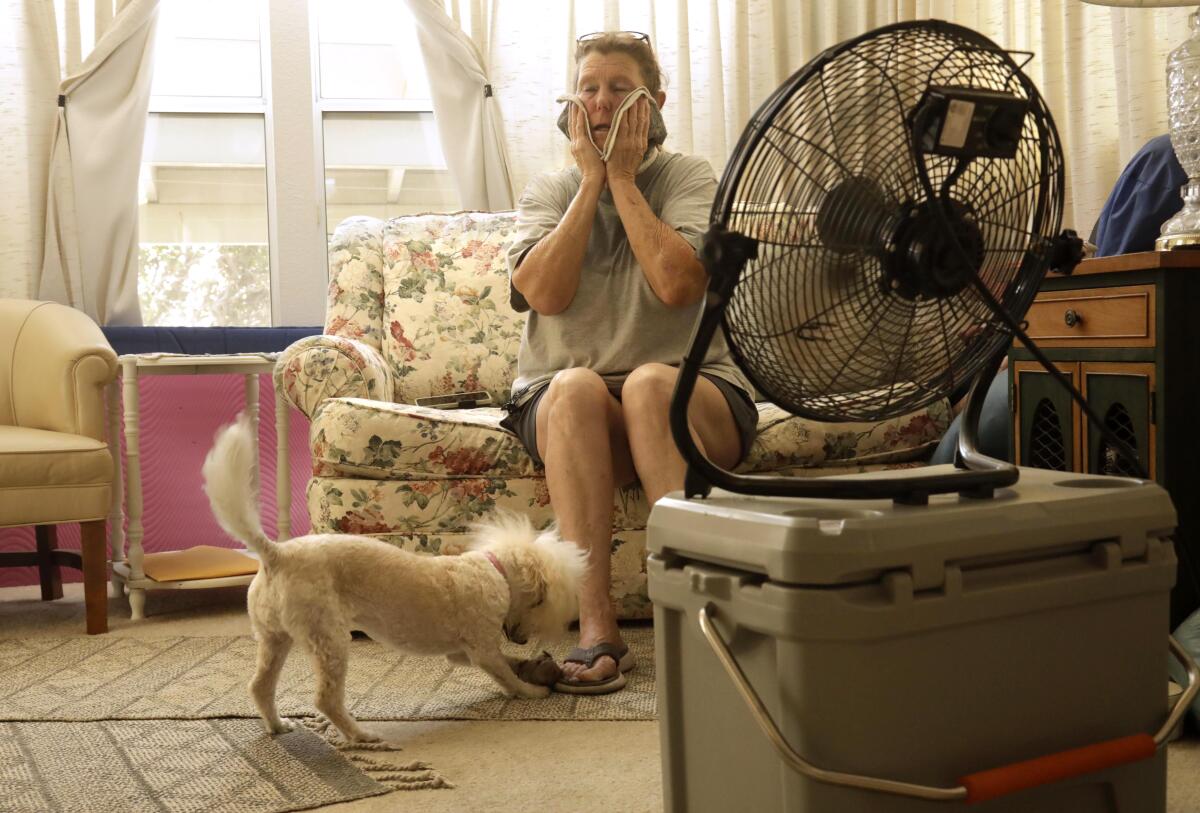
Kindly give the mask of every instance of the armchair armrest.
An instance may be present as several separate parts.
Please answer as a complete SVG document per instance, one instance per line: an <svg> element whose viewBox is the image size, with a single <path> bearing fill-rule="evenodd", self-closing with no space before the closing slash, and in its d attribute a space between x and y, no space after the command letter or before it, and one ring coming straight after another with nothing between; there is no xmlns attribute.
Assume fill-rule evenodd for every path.
<svg viewBox="0 0 1200 813"><path fill-rule="evenodd" d="M0 300L0 337L1 371L0 395L7 403L0 410L0 422L28 428L82 435L104 442L106 421L104 389L117 375L117 357L98 326L83 312L57 303L22 300Z"/></svg>
<svg viewBox="0 0 1200 813"><path fill-rule="evenodd" d="M380 352L368 344L342 336L321 335L307 337L292 344L280 356L274 369L274 383L277 391L283 393L287 401L310 418L318 405L326 398L352 397L391 401L394 393L392 375Z"/></svg>

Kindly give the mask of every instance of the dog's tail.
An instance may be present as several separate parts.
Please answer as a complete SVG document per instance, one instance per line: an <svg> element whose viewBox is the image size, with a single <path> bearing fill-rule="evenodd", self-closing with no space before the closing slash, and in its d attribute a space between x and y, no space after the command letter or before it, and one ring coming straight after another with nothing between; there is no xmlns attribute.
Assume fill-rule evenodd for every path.
<svg viewBox="0 0 1200 813"><path fill-rule="evenodd" d="M259 556L264 567L269 566L277 556L276 545L264 532L258 512L257 499L258 494L255 457L256 442L248 415L242 412L236 421L218 431L213 447L207 456L202 468L204 488L217 521L225 531Z"/></svg>

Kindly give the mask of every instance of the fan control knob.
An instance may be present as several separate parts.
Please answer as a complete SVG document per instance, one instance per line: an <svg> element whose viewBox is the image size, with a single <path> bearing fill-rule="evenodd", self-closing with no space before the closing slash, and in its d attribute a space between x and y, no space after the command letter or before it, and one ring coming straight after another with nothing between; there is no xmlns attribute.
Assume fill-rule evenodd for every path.
<svg viewBox="0 0 1200 813"><path fill-rule="evenodd" d="M1064 322L1069 327L1074 327L1082 321L1082 319L1075 309L1066 309L1064 316Z"/></svg>

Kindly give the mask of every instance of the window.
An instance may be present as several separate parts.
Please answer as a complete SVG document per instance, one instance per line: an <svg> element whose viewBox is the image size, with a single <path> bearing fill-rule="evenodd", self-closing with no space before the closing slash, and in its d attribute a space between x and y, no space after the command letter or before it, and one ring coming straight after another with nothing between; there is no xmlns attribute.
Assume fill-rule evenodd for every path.
<svg viewBox="0 0 1200 813"><path fill-rule="evenodd" d="M386 218L410 213L457 210L461 207L443 156L433 116L428 81L416 34L416 25L404 3L393 0L315 0L319 66L319 93L322 115L327 229L331 232L344 218L360 214Z"/></svg>
<svg viewBox="0 0 1200 813"><path fill-rule="evenodd" d="M412 212L451 211L461 208L441 150L414 21L402 0L301 0L269 6L267 0L160 0L153 81L139 187L140 266L139 294L145 325L227 325L316 324L324 310L325 241L314 239L312 211L322 212L326 234L349 215L391 217ZM311 186L296 180L317 167Z"/></svg>
<svg viewBox="0 0 1200 813"><path fill-rule="evenodd" d="M139 296L144 325L218 325L263 326L271 324L264 124L262 114L152 113L147 126L139 188L139 223L140 245Z"/></svg>
<svg viewBox="0 0 1200 813"><path fill-rule="evenodd" d="M154 78L139 181L139 298L145 325L271 325L271 311L264 96L259 6L239 0L208 0L204 5L178 0L162 0L156 37Z"/></svg>

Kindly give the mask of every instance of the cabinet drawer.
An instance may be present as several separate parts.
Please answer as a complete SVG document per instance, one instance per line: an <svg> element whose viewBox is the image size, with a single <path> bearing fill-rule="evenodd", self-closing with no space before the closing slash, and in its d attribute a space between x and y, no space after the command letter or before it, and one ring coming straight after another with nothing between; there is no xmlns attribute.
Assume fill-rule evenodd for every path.
<svg viewBox="0 0 1200 813"><path fill-rule="evenodd" d="M1039 293L1027 313L1028 333L1039 344L1050 347L1072 346L1085 347L1152 347L1155 343L1155 289L1153 284L1065 291L1051 291Z"/></svg>

